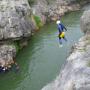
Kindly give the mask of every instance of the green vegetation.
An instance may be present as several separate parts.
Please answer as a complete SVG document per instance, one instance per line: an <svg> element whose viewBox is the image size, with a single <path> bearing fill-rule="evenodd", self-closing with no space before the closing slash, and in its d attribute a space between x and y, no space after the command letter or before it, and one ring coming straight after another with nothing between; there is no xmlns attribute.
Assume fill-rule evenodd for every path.
<svg viewBox="0 0 90 90"><path fill-rule="evenodd" d="M48 4L51 4L55 2L55 0L46 0Z"/></svg>
<svg viewBox="0 0 90 90"><path fill-rule="evenodd" d="M30 5L34 4L35 0L28 0L29 5Z"/></svg>
<svg viewBox="0 0 90 90"><path fill-rule="evenodd" d="M28 0L29 4L32 5L34 4L35 0ZM54 2L56 0L46 0L48 4L50 4Z"/></svg>
<svg viewBox="0 0 90 90"><path fill-rule="evenodd" d="M33 15L35 16L33 16L36 23L37 27L41 27L43 25L41 20L39 16Z"/></svg>
<svg viewBox="0 0 90 90"><path fill-rule="evenodd" d="M13 43L16 48L16 53L18 53L20 49L19 41L14 41L14 43Z"/></svg>

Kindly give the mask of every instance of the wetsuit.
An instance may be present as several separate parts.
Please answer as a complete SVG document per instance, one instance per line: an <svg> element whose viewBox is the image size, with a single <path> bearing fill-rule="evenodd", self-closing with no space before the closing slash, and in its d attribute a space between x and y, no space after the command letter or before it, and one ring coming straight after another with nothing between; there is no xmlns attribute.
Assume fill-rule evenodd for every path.
<svg viewBox="0 0 90 90"><path fill-rule="evenodd" d="M60 23L59 25L58 23L57 29L58 27L59 34L59 43L62 44L61 37L60 36L62 33L62 31L63 33L65 29L67 32L67 30L64 25ZM68 40L64 37L66 36L62 37L66 42Z"/></svg>

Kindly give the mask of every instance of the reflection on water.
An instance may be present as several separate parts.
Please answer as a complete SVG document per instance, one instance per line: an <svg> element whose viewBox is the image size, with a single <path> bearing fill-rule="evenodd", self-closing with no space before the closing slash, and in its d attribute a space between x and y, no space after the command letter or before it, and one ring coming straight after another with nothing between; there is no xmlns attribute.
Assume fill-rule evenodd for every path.
<svg viewBox="0 0 90 90"><path fill-rule="evenodd" d="M62 21L66 26L68 30L66 33L66 36L68 40L68 42L63 42L63 47L61 48L58 47L58 38L57 36L58 32L55 23L51 23L45 26L33 36L29 42L29 45L21 51L19 53L16 59L20 67L20 70L17 74L14 70L14 69L10 72L6 74L1 74L0 77L0 82L1 80L0 86L0 90L39 90L48 83L50 82L59 74L60 70L61 67L64 62L69 54L71 46L75 43L73 42L77 42L78 40L82 35L81 31L80 30L79 20L82 13L83 12L77 11L79 12L75 12L65 15L67 16L62 17Z"/></svg>

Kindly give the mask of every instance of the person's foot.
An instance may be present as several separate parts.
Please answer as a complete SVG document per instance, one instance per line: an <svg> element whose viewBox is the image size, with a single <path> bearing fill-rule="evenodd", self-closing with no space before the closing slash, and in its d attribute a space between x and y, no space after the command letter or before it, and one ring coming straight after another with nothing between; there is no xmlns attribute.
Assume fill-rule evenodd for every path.
<svg viewBox="0 0 90 90"><path fill-rule="evenodd" d="M59 44L59 48L63 47L63 45L61 44Z"/></svg>

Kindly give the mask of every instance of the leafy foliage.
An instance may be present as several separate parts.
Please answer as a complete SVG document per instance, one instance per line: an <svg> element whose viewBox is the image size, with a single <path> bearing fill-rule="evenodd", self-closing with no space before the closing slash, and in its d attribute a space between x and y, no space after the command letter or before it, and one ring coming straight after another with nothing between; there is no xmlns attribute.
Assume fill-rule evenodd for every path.
<svg viewBox="0 0 90 90"><path fill-rule="evenodd" d="M16 47L16 53L18 53L20 49L19 42L20 41L14 41L13 45Z"/></svg>
<svg viewBox="0 0 90 90"><path fill-rule="evenodd" d="M34 15L34 19L36 23L37 26L40 27L42 26L42 24L41 20L39 16Z"/></svg>

